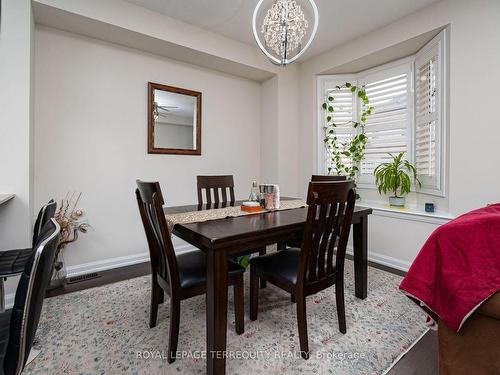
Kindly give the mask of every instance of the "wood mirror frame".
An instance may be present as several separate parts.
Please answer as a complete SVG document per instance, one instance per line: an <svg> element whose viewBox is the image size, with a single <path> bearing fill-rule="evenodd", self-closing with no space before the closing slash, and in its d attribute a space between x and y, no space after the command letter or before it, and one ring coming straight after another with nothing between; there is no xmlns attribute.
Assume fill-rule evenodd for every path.
<svg viewBox="0 0 500 375"><path fill-rule="evenodd" d="M202 99L202 93L196 91L150 82L148 84L148 154L167 154L190 155L201 155L201 141L202 107L201 103ZM196 143L195 148L191 149L163 148L159 148L155 147L154 129L155 129L154 107L155 99L155 90L158 90L196 97Z"/></svg>

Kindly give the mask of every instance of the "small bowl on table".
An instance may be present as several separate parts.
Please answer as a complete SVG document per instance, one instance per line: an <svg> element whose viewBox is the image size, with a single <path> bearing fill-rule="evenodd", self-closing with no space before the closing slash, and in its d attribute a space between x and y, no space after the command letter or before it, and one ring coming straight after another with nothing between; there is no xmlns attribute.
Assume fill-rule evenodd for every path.
<svg viewBox="0 0 500 375"><path fill-rule="evenodd" d="M245 202L243 202L240 208L241 210L246 212L255 213L263 211L263 210L259 202L247 201Z"/></svg>

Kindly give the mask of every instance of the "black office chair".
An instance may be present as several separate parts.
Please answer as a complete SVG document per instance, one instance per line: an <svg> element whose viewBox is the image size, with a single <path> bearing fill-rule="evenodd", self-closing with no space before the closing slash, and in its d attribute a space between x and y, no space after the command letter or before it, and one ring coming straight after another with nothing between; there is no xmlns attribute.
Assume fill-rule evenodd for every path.
<svg viewBox="0 0 500 375"><path fill-rule="evenodd" d="M54 263L57 247L60 235L60 225L53 219L45 224L40 231L38 239L22 273L16 292L14 305L12 309L0 313L0 375L17 375L21 373L25 365L31 349L39 321L46 289L50 279L52 267Z"/></svg>
<svg viewBox="0 0 500 375"><path fill-rule="evenodd" d="M4 281L9 277L20 275L23 271L32 254L35 245L43 227L54 217L57 205L54 200L50 200L46 205L42 207L38 214L34 227L32 241L32 247L23 249L16 249L4 251L0 251L0 312L4 311L5 307L4 306L5 299L4 298Z"/></svg>

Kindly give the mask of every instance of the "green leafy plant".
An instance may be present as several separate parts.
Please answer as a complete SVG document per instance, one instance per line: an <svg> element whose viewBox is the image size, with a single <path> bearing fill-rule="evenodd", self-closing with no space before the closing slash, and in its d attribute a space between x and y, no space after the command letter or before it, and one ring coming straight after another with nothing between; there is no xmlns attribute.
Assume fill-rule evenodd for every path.
<svg viewBox="0 0 500 375"><path fill-rule="evenodd" d="M344 84L336 87L326 98L321 108L325 111L326 123L324 127L325 134L324 143L327 150L329 160L328 165L328 174L346 175L349 179L355 179L359 172L360 163L364 159L366 144L368 139L365 133L365 124L368 116L372 114L375 110L374 106L369 106L369 100L364 87L354 85L348 82ZM333 117L335 109L334 105L335 97L334 99L335 91L348 89L359 98L363 106L363 110L360 117L359 121L349 121L340 123L334 122ZM354 129L352 137L343 142L340 141L336 131L337 127L343 125L351 125ZM343 159L351 161L344 164Z"/></svg>
<svg viewBox="0 0 500 375"><path fill-rule="evenodd" d="M380 194L390 192L392 193L394 197L400 197L409 193L411 189L411 178L413 178L415 184L422 186L417 176L417 170L408 160L403 159L404 151L395 156L389 153L392 159L392 163L382 163L375 168L374 173L376 181L375 182L378 190Z"/></svg>

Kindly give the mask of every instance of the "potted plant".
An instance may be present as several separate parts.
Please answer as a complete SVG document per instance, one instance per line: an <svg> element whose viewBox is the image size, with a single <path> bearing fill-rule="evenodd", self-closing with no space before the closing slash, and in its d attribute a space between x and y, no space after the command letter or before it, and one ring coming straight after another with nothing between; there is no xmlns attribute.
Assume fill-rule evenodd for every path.
<svg viewBox="0 0 500 375"><path fill-rule="evenodd" d="M404 151L395 156L389 153L393 161L389 163L383 163L377 166L374 171L376 185L380 194L389 192L393 194L389 198L389 202L391 206L405 207L405 195L410 192L412 183L411 179L413 178L414 183L422 186L417 176L417 170L408 160L403 159Z"/></svg>

